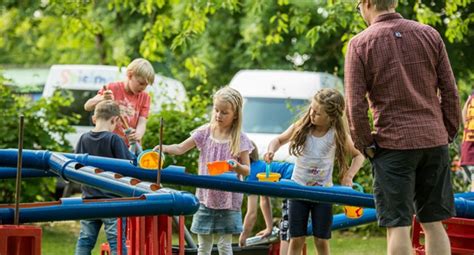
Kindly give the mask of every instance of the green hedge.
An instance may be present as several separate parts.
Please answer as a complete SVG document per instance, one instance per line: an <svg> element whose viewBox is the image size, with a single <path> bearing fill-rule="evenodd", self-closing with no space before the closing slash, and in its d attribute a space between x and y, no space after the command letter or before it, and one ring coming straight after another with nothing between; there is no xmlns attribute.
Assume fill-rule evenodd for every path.
<svg viewBox="0 0 474 255"><path fill-rule="evenodd" d="M0 80L0 114L1 118L0 133L0 149L11 148L18 148L18 138L19 116L24 114L24 149L32 149L58 151L69 151L71 147L65 138L66 133L74 131L71 125L77 121L76 114L66 115L60 113L59 108L70 104L73 100L71 96L62 97L56 94L49 99L41 99L37 101L31 101L30 97L16 95L7 87L3 85L2 80ZM50 200L54 192L55 184L55 178L35 178L33 179L23 179L21 201L24 202L29 202ZM10 203L14 202L15 194L15 180L0 180L0 203Z"/></svg>

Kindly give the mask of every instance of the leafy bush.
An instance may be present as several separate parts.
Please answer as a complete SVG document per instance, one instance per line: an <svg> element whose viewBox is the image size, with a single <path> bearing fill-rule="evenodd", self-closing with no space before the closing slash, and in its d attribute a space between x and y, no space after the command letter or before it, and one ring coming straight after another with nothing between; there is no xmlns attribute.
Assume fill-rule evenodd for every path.
<svg viewBox="0 0 474 255"><path fill-rule="evenodd" d="M177 110L176 105L165 105L163 110L158 114L151 114L147 123L147 130L143 139L143 149L150 149L159 144L160 134L160 119L163 118L163 144L178 144L188 138L193 130L209 121L208 113L208 107L211 103L210 95L206 97L207 93L201 95L197 95L191 98L184 106L184 111ZM188 152L179 156L174 156L166 155L165 166L174 165L185 167L187 173L197 174L198 170L198 164L199 150L193 149ZM178 190L187 191L194 194L195 187L176 185L165 185L168 187ZM189 227L191 223L191 217L186 217L186 223Z"/></svg>
<svg viewBox="0 0 474 255"><path fill-rule="evenodd" d="M3 85L0 80L0 114L1 118L0 133L0 149L18 147L18 136L19 118L20 114L24 114L24 149L36 149L56 151L66 151L71 149L71 147L65 138L65 134L74 130L70 125L77 121L77 117L74 113L70 116L61 114L59 108L70 104L73 99L71 96L62 97L56 94L49 99L41 99L32 103L30 98L13 94L9 88ZM22 184L22 193L21 197L22 201L43 201L49 199L54 191L55 178L36 178L34 179L23 179ZM0 185L0 203L9 203L14 201L15 193L15 180L1 180Z"/></svg>
<svg viewBox="0 0 474 255"><path fill-rule="evenodd" d="M143 148L152 148L159 144L160 132L160 119L163 118L163 144L175 144L180 143L189 137L191 132L198 127L210 121L209 120L207 112L207 106L211 103L209 99L206 99L200 96L194 96L190 101L186 103L184 111L177 110L173 105L166 105L160 113L151 115L148 120L147 125L147 130L143 139ZM172 164L186 167L186 172L197 174L197 159L199 154L197 150L192 150L180 156L172 156L166 157L166 164Z"/></svg>
<svg viewBox="0 0 474 255"><path fill-rule="evenodd" d="M143 139L143 148L152 148L159 144L160 130L160 118L163 118L163 144L175 144L180 143L189 137L191 132L198 127L208 122L209 120L207 112L208 107L211 103L210 97L200 96L198 95L193 97L187 102L185 104L184 111L176 110L175 105L166 105L162 111L158 114L152 114L149 118L147 125L147 130ZM199 150L193 149L191 151L179 156L167 156L166 158L165 165L173 165L184 166L187 173L197 174Z"/></svg>

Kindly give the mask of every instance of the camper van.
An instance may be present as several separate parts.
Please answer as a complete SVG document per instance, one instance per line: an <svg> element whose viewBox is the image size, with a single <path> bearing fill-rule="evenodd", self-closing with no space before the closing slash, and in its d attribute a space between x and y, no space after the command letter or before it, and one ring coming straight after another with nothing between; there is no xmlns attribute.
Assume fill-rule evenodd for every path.
<svg viewBox="0 0 474 255"><path fill-rule="evenodd" d="M295 71L265 70L240 70L232 79L229 85L240 92L244 98L243 119L243 130L249 137L256 144L261 157L266 152L269 142L279 134L286 130L299 116L300 112L308 107L312 96L321 88L335 88L342 92L343 88L342 81L337 77L330 74L317 72ZM295 158L289 155L288 144L285 144L275 155L274 159L280 161L294 162Z"/></svg>
<svg viewBox="0 0 474 255"><path fill-rule="evenodd" d="M6 80L3 85L9 86L14 94L26 96L35 101L41 98L44 85L45 85L49 70L48 68L8 68L0 71L0 75L3 75Z"/></svg>
<svg viewBox="0 0 474 255"><path fill-rule="evenodd" d="M120 68L116 66L96 65L53 65L50 70L43 92L43 97L51 97L56 90L62 93L71 93L74 99L73 103L67 108L61 109L64 113L69 114L73 113L80 114L80 120L77 126L74 126L77 132L66 135L66 138L72 146L75 146L81 134L90 131L93 125L91 119L92 113L85 111L83 106L88 99L96 95L98 90L104 85L116 81L125 80L126 76L126 68ZM158 112L163 104L168 103L175 104L178 109L183 109L183 104L187 99L186 92L182 83L176 80L166 77L157 74L153 85L146 88L151 97L151 101L150 112L154 113Z"/></svg>

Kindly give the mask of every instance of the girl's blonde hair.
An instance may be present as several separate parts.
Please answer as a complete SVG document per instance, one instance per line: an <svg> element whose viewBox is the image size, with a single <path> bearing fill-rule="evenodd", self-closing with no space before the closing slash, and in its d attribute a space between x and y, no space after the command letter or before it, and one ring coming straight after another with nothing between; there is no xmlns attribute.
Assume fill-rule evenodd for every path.
<svg viewBox="0 0 474 255"><path fill-rule="evenodd" d="M234 156L238 156L240 153L240 145L241 141L240 140L242 124L242 115L243 99L240 93L236 90L228 86L225 86L216 92L213 97L214 102L217 100L221 100L229 103L232 107L234 111L235 117L230 133L231 137L230 146L231 154ZM213 130L214 127L215 119L214 112L212 115L211 126Z"/></svg>
<svg viewBox="0 0 474 255"><path fill-rule="evenodd" d="M336 162L340 170L339 177L343 176L349 167L346 157L348 150L346 147L348 128L347 121L344 115L345 104L344 99L341 93L335 89L329 88L323 88L314 95L312 100L314 100L328 116L331 123L331 127L335 127L336 158ZM308 109L301 118L296 121L294 125L294 131L290 139L290 145L289 149L291 155L300 156L303 151L308 134L312 131L314 126L311 122L310 116L311 112L311 107L308 107Z"/></svg>

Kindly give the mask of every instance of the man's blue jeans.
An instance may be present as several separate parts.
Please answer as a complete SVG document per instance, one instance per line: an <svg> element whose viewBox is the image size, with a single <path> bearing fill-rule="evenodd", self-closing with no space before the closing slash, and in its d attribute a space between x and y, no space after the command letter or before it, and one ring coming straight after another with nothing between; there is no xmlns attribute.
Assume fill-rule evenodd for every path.
<svg viewBox="0 0 474 255"><path fill-rule="evenodd" d="M117 218L102 218L104 219L86 220L81 220L80 222L81 228L75 251L75 255L90 255L96 243L99 232L103 223L106 235L112 254L117 254ZM127 219L123 218L122 230L122 254L126 255L127 251L125 243L125 238L126 220Z"/></svg>

